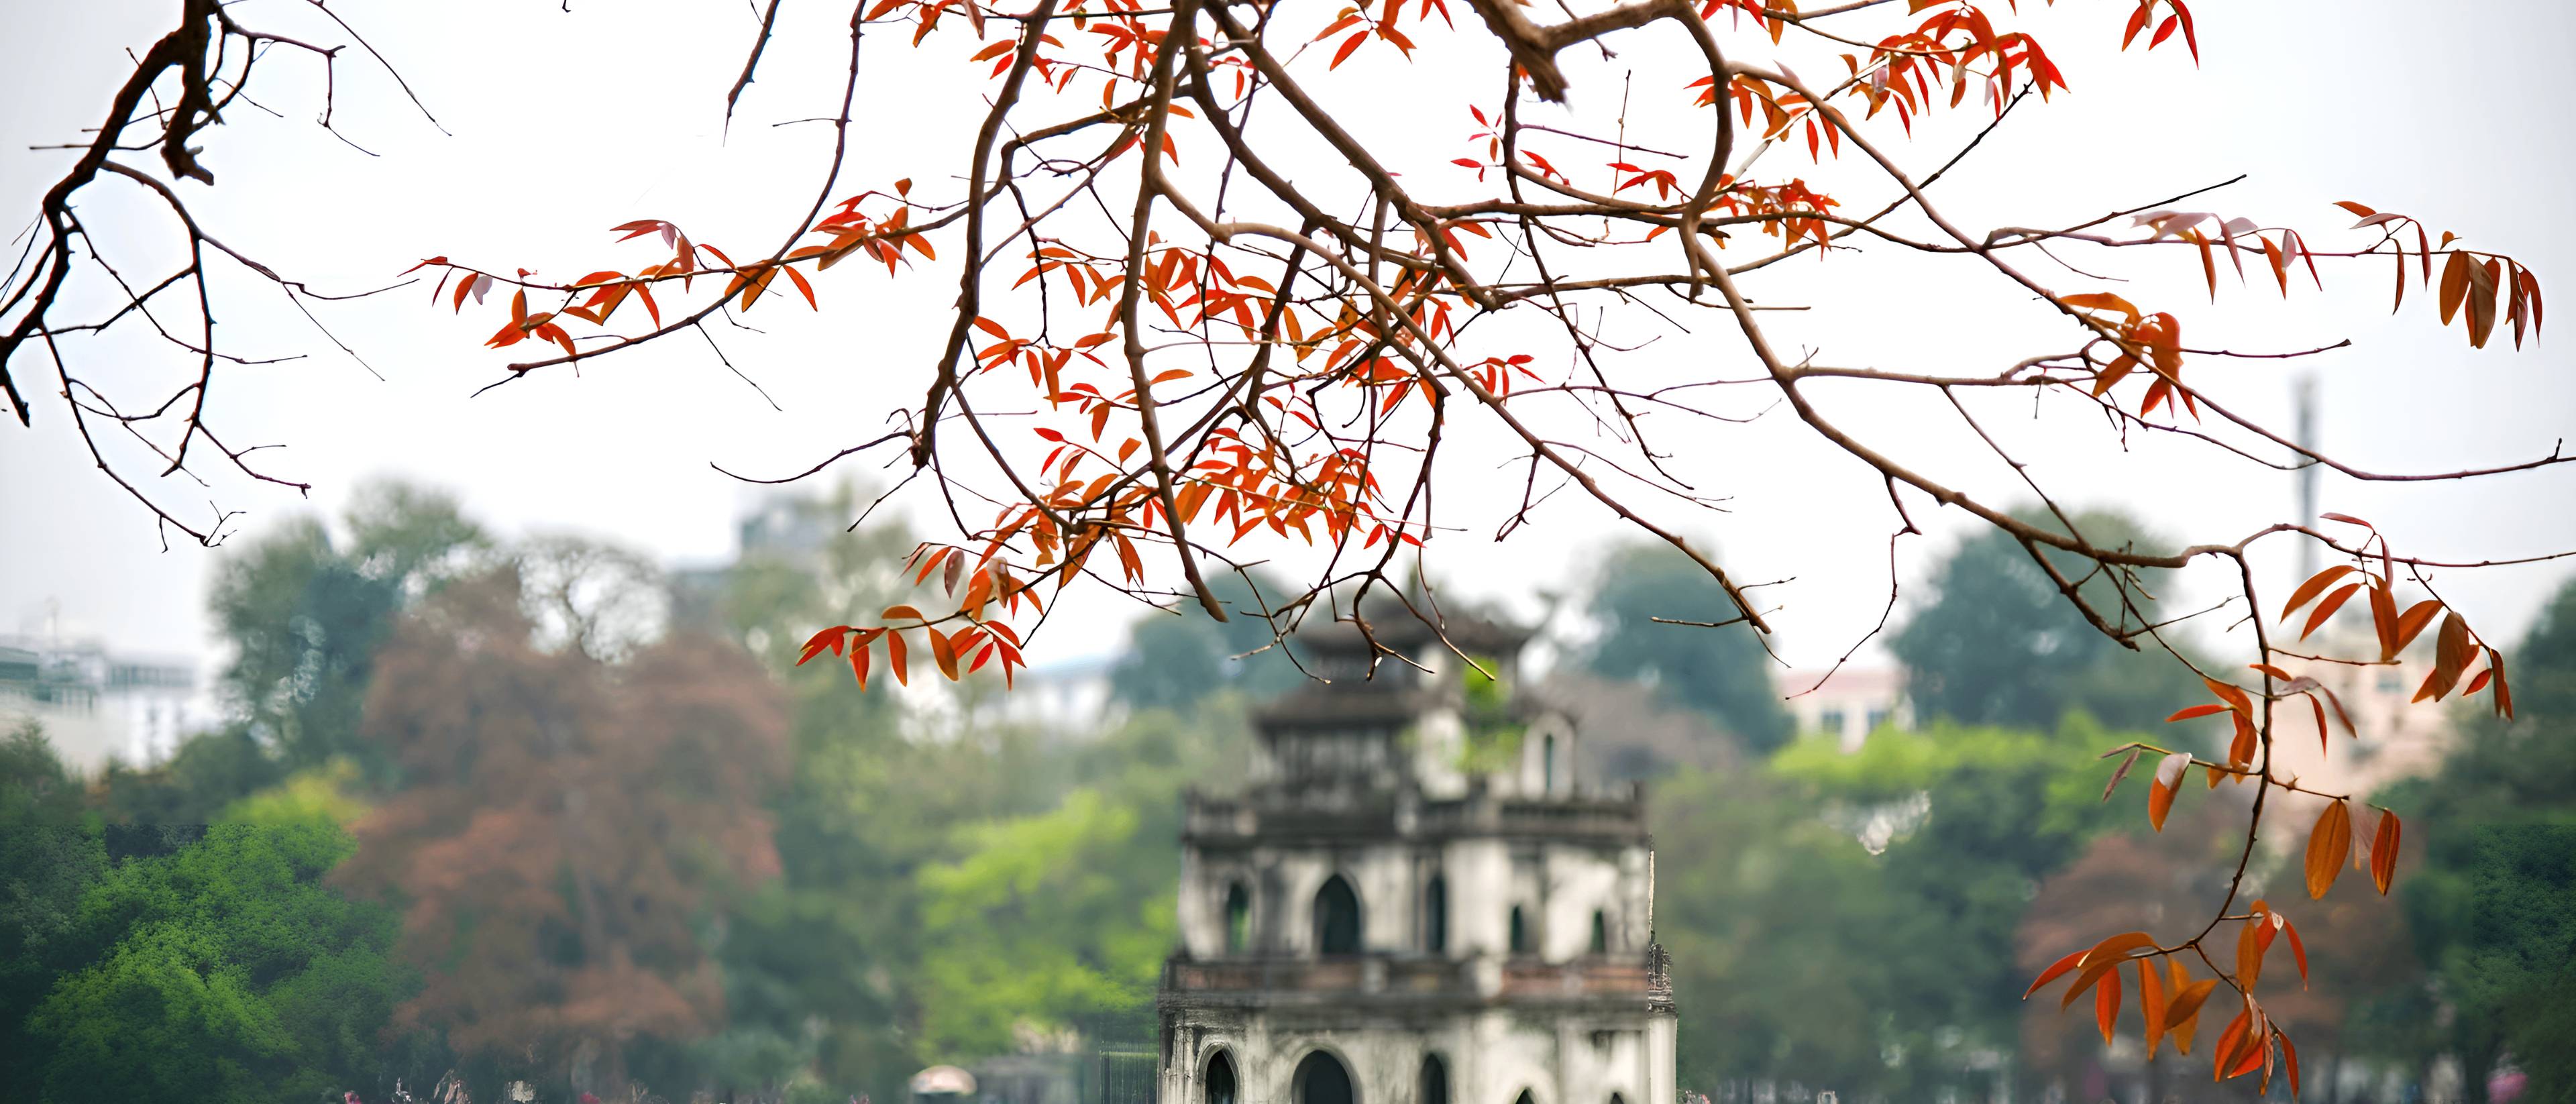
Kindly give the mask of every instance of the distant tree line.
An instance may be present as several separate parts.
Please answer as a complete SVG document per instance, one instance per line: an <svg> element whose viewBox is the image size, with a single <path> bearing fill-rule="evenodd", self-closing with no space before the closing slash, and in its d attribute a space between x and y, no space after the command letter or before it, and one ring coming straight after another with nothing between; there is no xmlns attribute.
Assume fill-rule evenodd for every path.
<svg viewBox="0 0 2576 1104"><path fill-rule="evenodd" d="M228 720L159 764L73 778L32 728L0 739L0 1100L379 1100L455 1078L478 1101L524 1079L549 1100L634 1093L744 1101L896 1100L914 1069L1011 1052L1145 1011L1172 933L1180 789L1239 777L1249 754L1245 705L1305 677L1263 635L1183 609L1142 617L1109 679L1120 706L1098 731L1066 737L1007 722L968 686L943 709L916 710L795 654L806 634L906 598L908 537L891 525L841 533L850 498L790 502L784 517L816 539L756 544L723 570L674 578L632 553L569 539L501 540L436 493L383 486L337 521L285 525L222 561L212 601L233 653L220 682ZM1728 769L1673 768L1654 791L1660 939L1674 955L1684 1085L1729 1100L1796 1085L1863 1100L2099 1095L2145 1076L2154 1099L2216 1097L2170 1058L2141 1075L2105 1051L2087 1021L2020 1001L2035 965L2069 933L2170 900L2176 918L2198 905L2232 789L2189 798L2160 837L2103 801L2105 729L2160 729L2158 671L2081 629L2019 547L1986 538L1957 547L1889 636L1923 722L1914 733L1879 732L1856 755L1795 733L1749 633L1655 623L1721 597L1689 564L1648 548L1611 549L1557 627L1565 663L1663 708L1692 712L1737 747ZM2332 1091L2372 1102L2456 1059L2475 1101L2506 1064L2539 1102L2576 1102L2565 1040L2576 1032L2576 588L2560 594L2517 653L2521 719L2470 721L2444 770L2381 797L2424 813L2397 901L2342 900L2299 916L2339 958L2281 1007ZM1257 578L1224 598L1257 604Z"/></svg>

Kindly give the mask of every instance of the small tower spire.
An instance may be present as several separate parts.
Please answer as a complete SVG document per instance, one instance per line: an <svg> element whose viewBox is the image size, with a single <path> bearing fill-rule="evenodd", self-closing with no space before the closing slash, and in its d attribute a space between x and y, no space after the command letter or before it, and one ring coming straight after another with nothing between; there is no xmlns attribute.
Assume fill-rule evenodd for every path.
<svg viewBox="0 0 2576 1104"><path fill-rule="evenodd" d="M2313 525L2318 517L2317 486L2319 462L2314 458L2317 450L2316 416L2317 408L2315 378L2312 374L2303 374L2293 382L2297 446L2305 453L2297 473L2299 524ZM2299 580L2312 578L2318 570L2318 541L2311 538L2300 541Z"/></svg>

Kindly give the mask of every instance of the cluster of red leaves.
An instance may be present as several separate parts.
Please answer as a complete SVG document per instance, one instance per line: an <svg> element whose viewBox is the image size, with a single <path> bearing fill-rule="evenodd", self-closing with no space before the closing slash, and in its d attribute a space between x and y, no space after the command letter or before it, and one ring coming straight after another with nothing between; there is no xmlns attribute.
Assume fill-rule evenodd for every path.
<svg viewBox="0 0 2576 1104"><path fill-rule="evenodd" d="M966 553L954 547L926 544L918 547L907 567L914 569L916 586L941 572L946 592L961 601L956 613L938 620L963 619L967 624L945 631L911 604L888 607L880 616L890 624L865 628L837 624L817 632L804 644L797 662L800 667L825 650L846 657L862 690L869 680L872 652L881 641L898 684L908 684L910 650L905 633L919 631L930 649L935 666L943 676L954 682L999 658L1007 686L1018 668L1026 666L1019 634L1004 620L986 618L997 601L1014 614L1023 600L1035 607L1037 600L1026 582L1011 576L1005 562L989 552L968 571Z"/></svg>
<svg viewBox="0 0 2576 1104"><path fill-rule="evenodd" d="M2062 1010L2089 991L2094 995L2095 1020L2106 1043L2114 1037L2114 1026L2126 997L2121 968L2130 967L2136 978L2147 1055L2151 1060L2163 1041L2170 1038L2178 1052L2188 1054L2195 1043L2199 1016L2222 979L2238 991L2240 1011L2229 1021L2210 1052L2214 1081L2260 1072L2262 1089L2267 1091L2276 1068L2287 1074L2294 1096L2301 1086L2297 1049L2253 997L2269 950L2286 934L2303 987L2307 978L2307 958L2297 930L2285 917L2258 898L2238 922L2234 973L2193 980L2181 953L2186 947L2160 947L2149 933L2133 931L2111 936L2090 948L2066 955L2044 970L2025 993L2025 999L2061 976L2075 976L2061 1000ZM2199 951L2199 939L2186 946Z"/></svg>
<svg viewBox="0 0 2576 1104"><path fill-rule="evenodd" d="M2176 711L2168 723L2225 715L2233 728L2224 762L2206 761L2184 751L2166 752L2153 771L2148 794L2148 821L2161 832L2184 776L2199 768L2212 789L2222 781L2253 782L2327 799L2309 832L2303 860L2304 884L2312 899L2323 899L2346 867L2366 870L2376 891L2384 897L2392 888L2404 825L2394 810L2372 805L2359 814L2352 798L2321 793L2273 777L2263 742L2269 703L2302 697L2310 703L2323 751L2330 750L2329 707L2347 733L2354 728L2341 700L2318 681L2264 662L2250 665L2267 678L2260 692L2212 678L2202 680L2216 700ZM2096 1015L2107 1042L2122 1000L2117 968L2136 963L2149 1055L2166 1032L2187 1053L2198 1007L2222 979L2239 993L2243 1009L2224 1033L2213 1057L2213 1076L2221 1080L2261 1070L2267 1087L2276 1061L2288 1072L2295 1095L2299 1078L2295 1046L2272 1024L2255 995L2264 957L2276 934L2287 934L2304 985L2307 969L2305 951L2288 919L2258 899L2240 924L2234 972L2188 985L2179 954L2187 950L2208 954L2201 936L2172 947L2158 947L2147 933L2125 933L2057 961L2032 984L2030 993L2071 971L2080 970L2061 1007L2089 989L2096 993ZM2417 702L2472 695L2492 687L2498 714L2509 717L2513 709L2500 653L2480 640L2461 615L2433 597L2399 610L2395 592L2395 563L2384 536L2359 518L2327 513L2326 519L2362 527L2370 534L2356 562L2320 570L2295 589L2278 614L2285 625L2306 609L2299 638L2308 638L2358 595L2365 595L2381 664L2394 663L2439 617L2433 668L2414 695ZM2107 799L2149 746L2134 744L2104 790ZM2356 832L2356 821L2371 817L2367 832ZM2165 958L2164 982L2152 960ZM2462 681L2482 658L2483 667Z"/></svg>
<svg viewBox="0 0 2576 1104"><path fill-rule="evenodd" d="M2097 316L2116 314L2117 320L2098 320L2118 354L2094 374L2091 392L2098 399L2141 366L2149 370L2153 378L2138 411L2142 418L2163 404L2170 411L2177 393L2196 418L2198 414L2196 400L2179 379L2182 362L2178 318L2167 312L2145 315L2125 298L2112 293L2086 293L2061 297L2060 302L2069 308Z"/></svg>
<svg viewBox="0 0 2576 1104"><path fill-rule="evenodd" d="M1357 27L1336 49L1327 68L1337 68L1351 57L1369 38L1374 37L1392 44L1409 59L1416 46L1398 27L1405 0L1385 0L1379 13L1373 15L1365 1L1360 5L1341 8L1334 20L1310 40L1320 42ZM1421 0L1416 21L1426 20L1436 9L1445 25L1455 28L1445 0Z"/></svg>

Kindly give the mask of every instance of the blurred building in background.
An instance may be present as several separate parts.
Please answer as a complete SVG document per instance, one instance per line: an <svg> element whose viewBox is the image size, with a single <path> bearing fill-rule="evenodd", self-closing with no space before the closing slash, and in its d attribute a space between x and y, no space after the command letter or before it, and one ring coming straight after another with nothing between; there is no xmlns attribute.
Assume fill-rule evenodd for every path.
<svg viewBox="0 0 2576 1104"><path fill-rule="evenodd" d="M1846 665L1830 672L1819 669L1781 669L1774 672L1774 683L1795 721L1798 733L1832 736L1845 752L1857 751L1877 728L1892 723L1898 730L1910 730L1916 721L1905 695L1906 671L1898 667L1862 667Z"/></svg>
<svg viewBox="0 0 2576 1104"><path fill-rule="evenodd" d="M1495 681L1464 671L1441 640L1399 610L1373 619L1376 640L1421 666L1384 663L1367 679L1368 645L1349 623L1311 626L1296 642L1325 679L1274 699L1256 715L1260 741L1251 784L1241 795L1187 797L1178 901L1180 946L1166 964L1160 994L1160 1104L1355 1104L1360 1101L1664 1104L1675 1099L1676 1014L1660 948L1653 942L1653 865L1642 786L1594 789L1581 774L1576 731L1565 711L1515 687L1524 631L1452 617L1444 635L1467 654L1494 657Z"/></svg>
<svg viewBox="0 0 2576 1104"><path fill-rule="evenodd" d="M55 751L66 765L83 774L95 774L111 761L140 766L159 762L173 753L182 739L209 719L198 699L197 664L189 658L115 653L92 641L66 641L50 632L36 635L0 636L0 731L31 721L42 726Z"/></svg>

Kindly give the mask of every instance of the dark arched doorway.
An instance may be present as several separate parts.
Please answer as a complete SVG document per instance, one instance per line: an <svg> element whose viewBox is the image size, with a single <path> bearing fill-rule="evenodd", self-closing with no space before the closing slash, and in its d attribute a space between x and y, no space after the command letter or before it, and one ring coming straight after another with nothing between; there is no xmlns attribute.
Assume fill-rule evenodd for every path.
<svg viewBox="0 0 2576 1104"><path fill-rule="evenodd" d="M1227 1053L1220 1051L1210 1058L1203 1080L1203 1104L1235 1104L1238 1099L1238 1080L1232 1061Z"/></svg>
<svg viewBox="0 0 2576 1104"><path fill-rule="evenodd" d="M1322 1051L1314 1051L1301 1061L1293 1074L1292 1085L1295 1104L1357 1104L1354 1086L1348 1071L1338 1059Z"/></svg>
<svg viewBox="0 0 2576 1104"><path fill-rule="evenodd" d="M1450 1104L1450 1091L1445 1064L1437 1054L1430 1054L1425 1056L1419 1077L1417 1104Z"/></svg>
<svg viewBox="0 0 2576 1104"><path fill-rule="evenodd" d="M1351 955L1360 952L1361 912L1357 894L1343 877L1336 875L1327 880L1317 894L1314 903L1315 942L1319 953L1325 955Z"/></svg>
<svg viewBox="0 0 2576 1104"><path fill-rule="evenodd" d="M1509 952L1516 955L1523 955L1531 953L1532 947L1523 909L1519 906L1513 906L1509 912L1507 937Z"/></svg>

